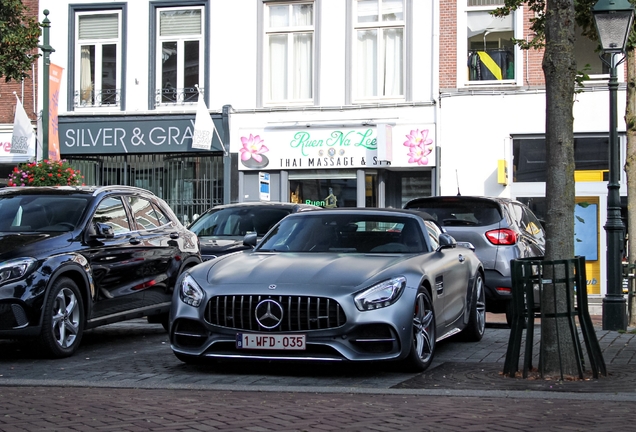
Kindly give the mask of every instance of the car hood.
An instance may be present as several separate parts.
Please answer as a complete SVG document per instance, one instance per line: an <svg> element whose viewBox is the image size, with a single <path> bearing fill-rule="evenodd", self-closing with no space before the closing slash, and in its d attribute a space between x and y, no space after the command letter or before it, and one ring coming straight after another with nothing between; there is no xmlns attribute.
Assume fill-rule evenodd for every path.
<svg viewBox="0 0 636 432"><path fill-rule="evenodd" d="M207 236L203 237L199 237L201 253L205 255L222 255L241 250L250 249L250 247L243 244L243 236Z"/></svg>
<svg viewBox="0 0 636 432"><path fill-rule="evenodd" d="M12 233L2 232L0 235L0 261L6 260L16 257L30 256L35 257L40 256L47 253L50 248L59 248L60 243L52 239L62 236L67 236L70 241L71 236L69 232L51 233Z"/></svg>
<svg viewBox="0 0 636 432"><path fill-rule="evenodd" d="M208 262L207 280L209 284L216 286L240 285L247 287L276 285L280 287L287 285L295 287L302 286L325 287L329 286L348 287L357 287L365 283L371 283L400 275L399 269L403 268L397 265L413 256L397 255L380 255L316 253L276 253L248 251L219 258ZM392 267L396 270L395 274L391 271Z"/></svg>

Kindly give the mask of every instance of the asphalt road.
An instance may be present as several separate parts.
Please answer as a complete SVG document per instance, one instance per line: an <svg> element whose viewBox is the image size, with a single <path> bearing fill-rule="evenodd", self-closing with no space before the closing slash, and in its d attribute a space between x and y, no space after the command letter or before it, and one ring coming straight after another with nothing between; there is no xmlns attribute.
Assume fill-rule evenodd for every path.
<svg viewBox="0 0 636 432"><path fill-rule="evenodd" d="M78 430L163 431L247 430L251 431L412 430L452 431L483 430L630 430L636 418L633 408L636 397L636 341L631 333L597 332L610 374L597 380L555 381L506 378L501 375L510 330L499 324L489 324L483 340L477 343L465 343L449 340L440 343L433 365L423 374L404 373L395 365L223 363L206 366L185 365L172 354L166 334L160 326L137 320L86 331L79 353L70 358L55 360L43 358L33 345L11 341L0 341L0 431Z"/></svg>

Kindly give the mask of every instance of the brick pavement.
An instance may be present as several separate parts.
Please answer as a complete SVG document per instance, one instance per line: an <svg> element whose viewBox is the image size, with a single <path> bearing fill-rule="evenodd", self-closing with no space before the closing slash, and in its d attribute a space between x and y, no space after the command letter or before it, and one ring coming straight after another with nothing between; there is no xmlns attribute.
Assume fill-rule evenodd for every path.
<svg viewBox="0 0 636 432"><path fill-rule="evenodd" d="M61 361L50 361L2 352L4 345L0 345L0 431L203 431L329 431L333 430L370 431L419 430L423 431L522 430L630 430L636 418L632 408L636 398L636 334L596 330L610 374L597 380L578 381L530 380L503 377L501 373L509 330L497 323L491 323L483 341L475 344L445 342L440 344L433 367L421 374L406 374L382 368L374 372L358 367L323 368L313 367L309 373L288 372L284 367L254 366L248 372L228 366L207 370L180 364L170 354L163 335L140 324L130 323L91 331L79 356ZM103 351L114 351L110 345L127 338L134 344L134 352L122 344L122 357L106 356ZM114 340L100 344L109 334Z"/></svg>

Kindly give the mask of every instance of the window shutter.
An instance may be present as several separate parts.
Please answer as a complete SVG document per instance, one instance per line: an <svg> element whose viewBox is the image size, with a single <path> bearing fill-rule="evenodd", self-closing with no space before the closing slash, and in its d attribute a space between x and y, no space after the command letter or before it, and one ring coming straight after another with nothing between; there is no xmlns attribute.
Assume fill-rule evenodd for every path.
<svg viewBox="0 0 636 432"><path fill-rule="evenodd" d="M79 17L79 40L112 39L117 39L119 36L119 23L118 14L99 14L97 15L84 15Z"/></svg>
<svg viewBox="0 0 636 432"><path fill-rule="evenodd" d="M190 10L178 10L160 11L160 36L189 35L201 35L201 9L192 9Z"/></svg>
<svg viewBox="0 0 636 432"><path fill-rule="evenodd" d="M467 2L467 6L502 6L505 4L504 0L468 0Z"/></svg>

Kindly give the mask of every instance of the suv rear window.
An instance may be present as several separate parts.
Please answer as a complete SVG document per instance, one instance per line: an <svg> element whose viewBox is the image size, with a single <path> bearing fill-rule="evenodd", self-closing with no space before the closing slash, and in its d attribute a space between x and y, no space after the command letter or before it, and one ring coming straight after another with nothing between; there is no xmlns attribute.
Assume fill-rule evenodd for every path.
<svg viewBox="0 0 636 432"><path fill-rule="evenodd" d="M404 208L421 210L428 213L442 226L485 226L497 223L503 218L496 203L483 200L446 200L425 200L408 203Z"/></svg>

